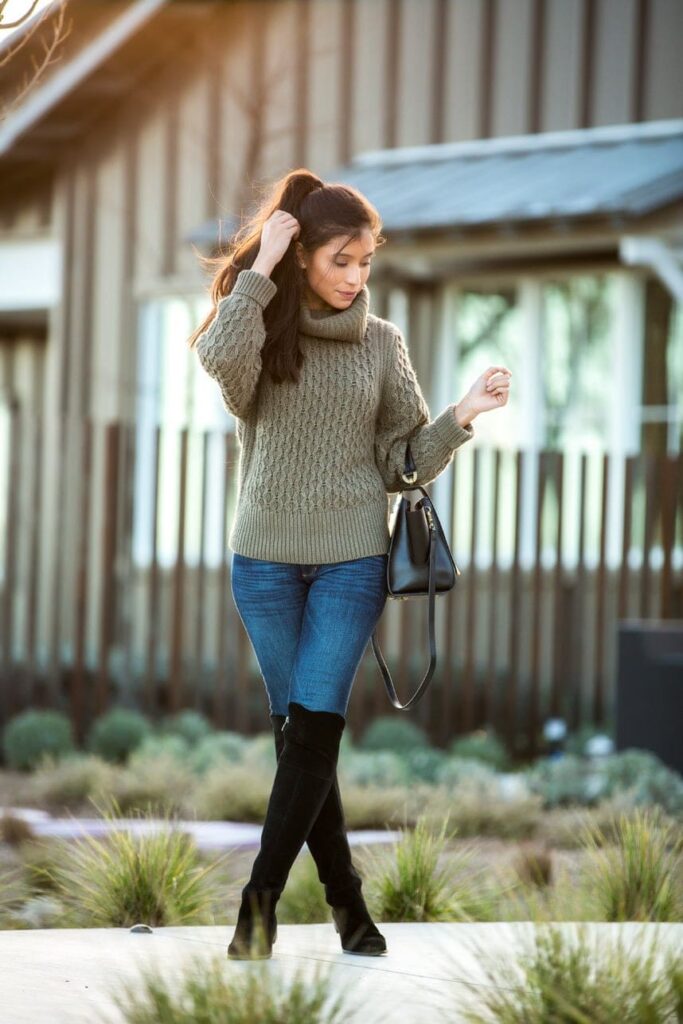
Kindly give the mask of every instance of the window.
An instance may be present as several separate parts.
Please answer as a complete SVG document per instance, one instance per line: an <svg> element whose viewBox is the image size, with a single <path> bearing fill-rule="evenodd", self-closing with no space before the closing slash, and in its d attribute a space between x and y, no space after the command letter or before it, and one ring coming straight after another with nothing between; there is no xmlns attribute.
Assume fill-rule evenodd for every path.
<svg viewBox="0 0 683 1024"><path fill-rule="evenodd" d="M542 441L544 447L557 450L569 448L587 450L607 449L609 443L613 404L618 399L612 377L613 351L610 323L614 299L613 290L614 281L607 275L585 275L547 282L543 290L542 333L542 400L543 404Z"/></svg>
<svg viewBox="0 0 683 1024"><path fill-rule="evenodd" d="M157 425L161 427L157 508L157 557L162 567L175 565L177 553L180 475L180 431L188 428L188 462L185 547L185 558L188 565L196 565L199 559L201 532L201 508L203 484L202 463L203 432L210 431L207 459L207 490L205 560L207 565L219 565L224 558L225 546L220 529L223 505L224 432L234 427L234 418L223 408L218 387L203 370L194 351L187 344L188 336L210 309L210 300L205 296L175 297L148 300L139 309L136 429L137 433L133 543L133 559L138 566L150 565L153 539L154 430Z"/></svg>

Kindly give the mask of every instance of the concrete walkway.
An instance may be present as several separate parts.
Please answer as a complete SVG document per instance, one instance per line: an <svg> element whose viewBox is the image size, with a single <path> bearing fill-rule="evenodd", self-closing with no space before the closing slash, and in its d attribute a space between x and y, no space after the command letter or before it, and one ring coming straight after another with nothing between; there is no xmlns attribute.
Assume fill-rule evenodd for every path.
<svg viewBox="0 0 683 1024"><path fill-rule="evenodd" d="M346 996L347 1013L342 1016L344 1024L382 1024L399 1020L402 1024L422 1024L431 1019L443 1024L457 1024L467 1001L476 998L465 982L476 987L489 984L482 971L482 957L508 958L533 937L533 924L380 924L389 950L382 958L343 954L332 923L305 925L279 925L272 959L256 962L228 961L226 951L234 927L163 927L145 935L124 929L0 931L0 1022L6 1024L121 1024L125 1020L116 1007L112 994L137 981L146 970L159 970L171 988L181 983L183 972L193 962L207 963L216 958L227 974L263 970L287 985L299 971L311 981L318 971L329 978L329 993ZM658 928L663 945L681 948L683 925L587 925L597 945L621 932L629 944L641 931L651 938ZM575 933L575 925L561 926Z"/></svg>
<svg viewBox="0 0 683 1024"><path fill-rule="evenodd" d="M30 825L36 835L42 837L77 838L83 835L100 836L116 830L126 830L135 835L152 834L169 826L163 819L134 818L124 818L113 820L98 818L53 817L47 812L35 808L0 807L0 818L5 813L22 819ZM224 850L236 848L259 849L262 825L238 822L177 820L173 822L173 827L192 835L199 849L206 850ZM401 832L386 830L356 830L347 833L350 846L397 842L401 839Z"/></svg>

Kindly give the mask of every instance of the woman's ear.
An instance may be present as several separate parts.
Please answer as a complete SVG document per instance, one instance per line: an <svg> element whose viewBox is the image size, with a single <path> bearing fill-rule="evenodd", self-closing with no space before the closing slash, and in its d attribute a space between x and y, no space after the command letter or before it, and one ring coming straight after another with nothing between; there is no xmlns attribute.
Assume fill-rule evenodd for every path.
<svg viewBox="0 0 683 1024"><path fill-rule="evenodd" d="M299 266L305 269L305 262L304 258L303 247L299 241L295 241L295 253L297 262Z"/></svg>

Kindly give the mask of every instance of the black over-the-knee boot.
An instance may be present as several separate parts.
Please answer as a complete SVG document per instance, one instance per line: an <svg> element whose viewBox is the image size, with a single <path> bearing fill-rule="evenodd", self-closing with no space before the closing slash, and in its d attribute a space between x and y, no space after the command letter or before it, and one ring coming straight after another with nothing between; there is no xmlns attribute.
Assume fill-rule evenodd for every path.
<svg viewBox="0 0 683 1024"><path fill-rule="evenodd" d="M320 881L324 885L326 900L332 909L332 915L345 952L367 955L380 955L386 952L386 942L371 917L361 893L362 880L353 862L347 835L336 769L331 787L306 840L310 852L316 864ZM279 760L284 744L283 726L286 716L270 715L275 741L276 756Z"/></svg>
<svg viewBox="0 0 683 1024"><path fill-rule="evenodd" d="M324 803L335 773L342 733L346 723L343 716L331 712L311 710L295 702L289 702L289 713L283 729L284 743L278 762L261 836L261 846L253 865L250 878L243 890L235 933L228 949L228 957L235 959L265 958L270 957L277 930L275 906L283 890L291 867Z"/></svg>

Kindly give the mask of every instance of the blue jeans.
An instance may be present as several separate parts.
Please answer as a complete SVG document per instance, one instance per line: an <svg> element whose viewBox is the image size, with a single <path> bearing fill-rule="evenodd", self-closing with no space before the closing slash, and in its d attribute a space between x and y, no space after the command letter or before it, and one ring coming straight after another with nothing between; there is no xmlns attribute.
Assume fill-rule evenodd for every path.
<svg viewBox="0 0 683 1024"><path fill-rule="evenodd" d="M334 712L345 717L352 687L360 662L387 600L386 570L388 554L373 555L345 561L316 565L276 562L248 557L232 552L231 586L234 602L254 650L268 695L270 714L287 715L289 701L298 702L310 710Z"/></svg>

